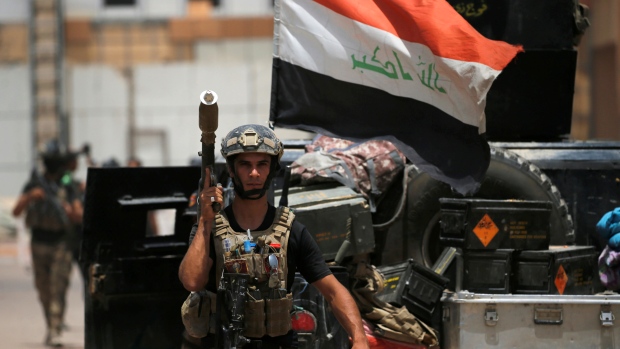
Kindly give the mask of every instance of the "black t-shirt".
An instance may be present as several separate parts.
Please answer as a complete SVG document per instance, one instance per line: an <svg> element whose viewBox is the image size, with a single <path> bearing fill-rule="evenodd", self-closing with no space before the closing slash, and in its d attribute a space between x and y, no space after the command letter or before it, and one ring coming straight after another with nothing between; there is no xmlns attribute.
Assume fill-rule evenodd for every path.
<svg viewBox="0 0 620 349"><path fill-rule="evenodd" d="M297 270L304 278L310 284L332 274L323 257L321 250L312 236L308 231L304 225L294 219L289 236L287 251L287 261L288 265L287 280L287 291L290 292L295 276ZM263 348L268 348L280 346L293 348L297 347L297 335L291 330L287 335L273 338L266 336L261 339L263 342ZM268 210L263 222L257 230L267 230L271 225L275 219L276 207L269 205ZM225 213L233 230L237 232L246 232L238 225L231 206L225 207ZM216 292L215 277L215 266L210 269L209 281L206 288L212 292ZM212 233L210 244L210 255L214 262L217 260L214 245L213 235ZM194 224L190 236L190 244L195 236L198 224Z"/></svg>

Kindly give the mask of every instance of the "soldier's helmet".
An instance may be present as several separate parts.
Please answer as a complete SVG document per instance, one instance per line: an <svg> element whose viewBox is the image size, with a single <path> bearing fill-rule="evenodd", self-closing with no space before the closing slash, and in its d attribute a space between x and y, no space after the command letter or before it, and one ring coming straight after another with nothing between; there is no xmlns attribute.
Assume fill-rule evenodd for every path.
<svg viewBox="0 0 620 349"><path fill-rule="evenodd" d="M52 139L45 144L41 153L41 157L46 158L60 158L65 157L68 152L66 147L57 139Z"/></svg>
<svg viewBox="0 0 620 349"><path fill-rule="evenodd" d="M45 167L48 172L52 173L56 173L62 170L66 164L70 157L70 153L67 148L58 139L54 139L49 141L44 145L43 149L40 154L42 160Z"/></svg>
<svg viewBox="0 0 620 349"><path fill-rule="evenodd" d="M279 169L279 163L283 153L283 147L282 143L271 129L265 126L254 124L248 124L236 128L230 131L225 138L222 139L221 148L221 155L228 160L229 166L231 165L230 161L232 156L238 154L246 152L259 153L264 153L272 156L276 165L276 169Z"/></svg>
<svg viewBox="0 0 620 349"><path fill-rule="evenodd" d="M250 199L257 199L264 196L270 185L273 178L280 169L280 160L283 154L283 145L272 130L265 126L254 124L248 124L236 128L230 131L225 138L222 139L221 148L221 154L226 160L229 169L235 174L234 159L238 154L245 153L262 153L270 155L272 160L269 174L262 189L256 189L245 191L237 176L233 178L235 191L240 197Z"/></svg>

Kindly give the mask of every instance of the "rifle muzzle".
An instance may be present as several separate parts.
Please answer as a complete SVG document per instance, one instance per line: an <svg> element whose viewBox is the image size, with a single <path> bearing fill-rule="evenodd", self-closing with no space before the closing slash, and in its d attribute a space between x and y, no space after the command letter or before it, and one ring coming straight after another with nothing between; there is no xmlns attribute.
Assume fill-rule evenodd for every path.
<svg viewBox="0 0 620 349"><path fill-rule="evenodd" d="M218 127L218 107L217 103L218 97L214 91L206 90L200 94L199 119L199 126L202 132L201 142L205 144L215 144L215 132Z"/></svg>

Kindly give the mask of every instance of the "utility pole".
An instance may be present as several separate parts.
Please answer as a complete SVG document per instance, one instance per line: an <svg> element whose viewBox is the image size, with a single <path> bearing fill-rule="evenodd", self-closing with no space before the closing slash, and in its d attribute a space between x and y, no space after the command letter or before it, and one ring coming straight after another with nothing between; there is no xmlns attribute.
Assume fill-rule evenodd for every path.
<svg viewBox="0 0 620 349"><path fill-rule="evenodd" d="M31 87L31 123L32 161L34 165L37 160L39 148L47 141L56 138L60 140L63 144L68 145L68 124L63 106L64 21L64 10L62 0L30 0L29 43L29 63Z"/></svg>

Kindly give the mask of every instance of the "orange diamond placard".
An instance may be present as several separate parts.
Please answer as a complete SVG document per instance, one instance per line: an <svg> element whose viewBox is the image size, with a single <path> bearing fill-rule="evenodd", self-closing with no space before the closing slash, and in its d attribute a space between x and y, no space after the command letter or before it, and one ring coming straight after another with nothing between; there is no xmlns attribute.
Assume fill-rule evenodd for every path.
<svg viewBox="0 0 620 349"><path fill-rule="evenodd" d="M486 247L494 237L498 233L499 229L495 224L488 214L485 214L482 218L473 229L474 234L478 237L482 244Z"/></svg>
<svg viewBox="0 0 620 349"><path fill-rule="evenodd" d="M561 264L556 274L554 282L557 289L562 296L568 281L568 277L562 265Z"/></svg>

